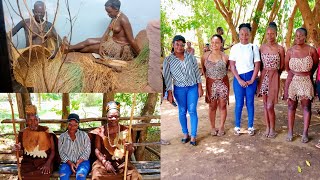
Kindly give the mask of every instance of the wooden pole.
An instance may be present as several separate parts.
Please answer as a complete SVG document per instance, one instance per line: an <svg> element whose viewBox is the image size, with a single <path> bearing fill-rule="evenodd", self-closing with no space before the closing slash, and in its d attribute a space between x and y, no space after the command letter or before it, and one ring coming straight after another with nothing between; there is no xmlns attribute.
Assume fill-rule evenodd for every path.
<svg viewBox="0 0 320 180"><path fill-rule="evenodd" d="M136 102L136 93L134 93L133 96L131 111L130 121L129 125L128 140L129 143L132 143L131 134L132 127L132 123L134 112L134 110ZM125 163L124 179L125 180L127 179L127 171L128 167L127 169L128 161L128 154L129 152L126 148Z"/></svg>
<svg viewBox="0 0 320 180"><path fill-rule="evenodd" d="M18 144L19 143L18 138L16 131L16 129L14 117L14 113L12 99L10 93L8 93L8 100L10 104L11 110L12 119L13 127L15 138L16 144ZM19 163L19 151L16 151L17 166L18 172L18 177L20 180L22 179L21 176L20 168Z"/></svg>

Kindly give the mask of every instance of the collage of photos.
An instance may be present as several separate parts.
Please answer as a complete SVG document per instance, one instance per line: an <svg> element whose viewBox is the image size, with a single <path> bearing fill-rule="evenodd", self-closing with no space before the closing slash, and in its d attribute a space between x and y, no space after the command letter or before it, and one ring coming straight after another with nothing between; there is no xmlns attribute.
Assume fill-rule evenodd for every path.
<svg viewBox="0 0 320 180"><path fill-rule="evenodd" d="M0 180L47 180L54 179L67 180L71 179L82 180L226 180L318 180L320 176L320 0L315 0L89 0L0 0Z"/></svg>

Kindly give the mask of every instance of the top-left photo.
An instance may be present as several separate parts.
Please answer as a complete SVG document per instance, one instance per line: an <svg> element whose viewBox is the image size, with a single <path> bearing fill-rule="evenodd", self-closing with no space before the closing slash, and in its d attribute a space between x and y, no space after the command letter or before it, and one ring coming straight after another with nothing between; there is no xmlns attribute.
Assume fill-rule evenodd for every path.
<svg viewBox="0 0 320 180"><path fill-rule="evenodd" d="M160 58L160 0L93 0L89 1L83 0L43 0L39 1L33 0L2 0L0 6L0 21L1 65L0 74L3 84L0 92L57 92L61 93L78 92L162 92L162 84Z"/></svg>

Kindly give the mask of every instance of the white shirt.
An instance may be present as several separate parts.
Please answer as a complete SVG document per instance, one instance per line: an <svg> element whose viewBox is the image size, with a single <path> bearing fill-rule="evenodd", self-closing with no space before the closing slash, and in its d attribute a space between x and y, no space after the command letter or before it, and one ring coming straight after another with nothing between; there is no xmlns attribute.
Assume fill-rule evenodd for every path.
<svg viewBox="0 0 320 180"><path fill-rule="evenodd" d="M229 58L230 61L234 61L236 62L235 64L238 74L243 74L251 71L254 70L254 62L259 62L260 60L259 48L257 46L250 43L244 45L240 43L238 43L231 47ZM252 49L253 46L253 51Z"/></svg>

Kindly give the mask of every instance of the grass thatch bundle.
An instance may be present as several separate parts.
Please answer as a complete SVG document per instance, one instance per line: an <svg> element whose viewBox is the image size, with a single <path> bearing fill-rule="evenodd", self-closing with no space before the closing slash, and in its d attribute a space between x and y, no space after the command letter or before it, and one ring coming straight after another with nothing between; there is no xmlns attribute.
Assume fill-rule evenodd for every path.
<svg viewBox="0 0 320 180"><path fill-rule="evenodd" d="M94 62L94 58L90 54L78 53L70 53L66 55L59 53L57 55L53 60L47 60L50 55L50 51L44 47L37 45L24 49L19 52L13 50L13 70L15 79L25 87L33 87L35 92L61 92L65 93L70 92L110 92L116 88L117 81L113 71L109 68L103 65L98 64Z"/></svg>

